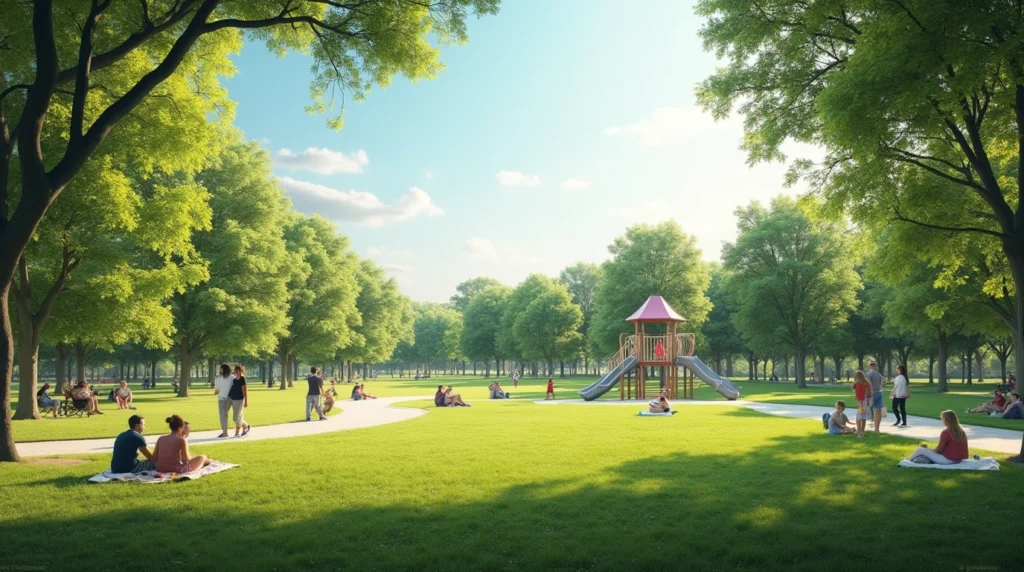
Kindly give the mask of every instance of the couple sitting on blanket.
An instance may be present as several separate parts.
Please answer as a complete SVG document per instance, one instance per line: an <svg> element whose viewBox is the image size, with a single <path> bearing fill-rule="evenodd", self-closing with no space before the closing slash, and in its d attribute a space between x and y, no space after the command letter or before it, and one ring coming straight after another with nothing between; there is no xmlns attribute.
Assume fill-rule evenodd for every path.
<svg viewBox="0 0 1024 572"><path fill-rule="evenodd" d="M173 415L166 419L171 431L157 440L154 450L150 453L145 439L142 435L145 428L145 421L142 416L132 415L128 421L130 429L119 435L115 440L110 472L117 473L140 473L148 471L154 471L166 473L188 473L199 469L210 464L211 460L204 455L190 456L187 439L189 433L189 425L179 415ZM141 462L137 457L140 452L147 458Z"/></svg>
<svg viewBox="0 0 1024 572"><path fill-rule="evenodd" d="M912 462L922 464L953 465L969 458L968 440L964 431L959 423L957 416L952 410L946 410L939 414L946 428L940 433L938 445L934 449L930 449L925 445L920 446L908 457ZM849 421L844 412L846 408L844 401L837 401L835 411L824 415L823 420L828 433L835 435L855 434L857 430L848 425Z"/></svg>

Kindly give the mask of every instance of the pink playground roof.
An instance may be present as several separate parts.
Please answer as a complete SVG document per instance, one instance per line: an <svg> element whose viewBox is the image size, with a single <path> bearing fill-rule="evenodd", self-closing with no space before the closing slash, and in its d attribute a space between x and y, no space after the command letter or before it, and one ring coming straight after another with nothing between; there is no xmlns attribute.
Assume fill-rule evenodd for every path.
<svg viewBox="0 0 1024 572"><path fill-rule="evenodd" d="M684 322L687 320L680 315L660 296L651 296L643 305L626 320L628 322Z"/></svg>

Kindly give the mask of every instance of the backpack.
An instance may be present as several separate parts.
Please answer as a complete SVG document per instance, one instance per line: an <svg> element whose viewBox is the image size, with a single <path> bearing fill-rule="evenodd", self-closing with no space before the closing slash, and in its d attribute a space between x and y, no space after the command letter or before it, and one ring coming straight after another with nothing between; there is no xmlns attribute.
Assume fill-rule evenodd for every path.
<svg viewBox="0 0 1024 572"><path fill-rule="evenodd" d="M829 422L831 417L831 413L824 413L822 416L823 427L827 430L829 427Z"/></svg>

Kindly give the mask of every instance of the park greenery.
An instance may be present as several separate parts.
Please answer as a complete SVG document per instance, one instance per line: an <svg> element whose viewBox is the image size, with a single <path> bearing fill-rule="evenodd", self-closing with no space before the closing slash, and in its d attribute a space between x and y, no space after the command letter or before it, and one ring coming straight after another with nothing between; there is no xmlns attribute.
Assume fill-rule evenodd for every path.
<svg viewBox="0 0 1024 572"><path fill-rule="evenodd" d="M630 326L623 321L651 295L662 295L697 336L697 348L719 372L732 377L734 361L745 360L750 379L841 380L873 358L891 378L894 363L904 363L943 393L950 389L950 362L965 384L1024 370L1024 211L1020 210L1024 117L1024 69L1017 46L1019 15L996 3L986 12L951 1L923 3L779 1L767 7L719 0L700 1L705 44L729 63L697 89L702 105L721 118L736 109L745 116L750 161L786 160L782 145L795 139L825 149L823 161L792 160L792 180L806 179L814 188L808 197L760 200L736 209L737 240L725 245L721 263L706 262L693 237L677 221L632 225L610 244L606 262L570 264L556 276L530 275L514 286L484 276L465 280L447 303L410 301L374 261L359 258L331 220L296 213L274 178L268 153L232 128L232 104L219 80L234 71L229 58L247 41L279 53L298 50L314 57L310 109L342 128L336 89L360 99L398 74L417 80L440 73L439 45L466 41L466 18L496 13L497 0L314 2L167 2L14 3L0 26L0 151L0 317L0 379L3 389L0 460L18 460L11 421L40 419L34 397L42 375L84 380L90 367L117 364L116 377L159 376L173 369L181 399L224 358L248 363L257 377L286 391L303 363L324 366L338 378L398 371L546 375L596 375ZM19 394L11 399L16 364Z"/></svg>

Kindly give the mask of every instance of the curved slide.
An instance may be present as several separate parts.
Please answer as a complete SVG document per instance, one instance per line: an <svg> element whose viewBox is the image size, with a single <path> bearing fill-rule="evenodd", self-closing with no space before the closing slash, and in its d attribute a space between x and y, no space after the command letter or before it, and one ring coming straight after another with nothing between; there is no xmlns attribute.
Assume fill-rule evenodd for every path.
<svg viewBox="0 0 1024 572"><path fill-rule="evenodd" d="M634 356L630 356L616 367L609 371L596 382L579 391L579 395L586 401L590 401L596 399L617 385L620 375L635 367L638 359Z"/></svg>
<svg viewBox="0 0 1024 572"><path fill-rule="evenodd" d="M692 372L705 383L730 400L736 400L740 394L736 387L727 379L720 376L705 364L697 356L680 356L676 358L676 365L684 367Z"/></svg>

